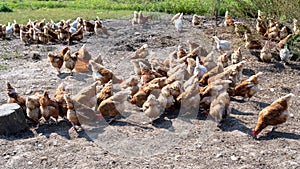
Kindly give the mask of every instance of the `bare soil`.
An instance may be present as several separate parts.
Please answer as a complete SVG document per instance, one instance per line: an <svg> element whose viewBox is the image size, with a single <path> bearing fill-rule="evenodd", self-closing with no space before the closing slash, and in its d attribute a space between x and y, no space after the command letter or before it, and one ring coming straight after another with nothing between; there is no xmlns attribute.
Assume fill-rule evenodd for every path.
<svg viewBox="0 0 300 169"><path fill-rule="evenodd" d="M109 29L111 36L104 36L86 35L83 41L71 45L71 52L76 52L84 43L94 58L100 53L103 57L105 66L113 70L116 75L125 79L134 74L133 67L129 58L136 49L145 43L149 45L151 52L160 59L164 59L181 44L187 49L187 40L197 42L210 51L214 45L211 39L212 35L216 34L222 39L232 41L233 45L232 52L235 47L242 46L242 55L247 62L243 72L243 80L260 71L264 74L259 86L261 91L249 101L242 101L238 98L232 98L233 111L220 128L212 121L194 114L189 118L179 115L159 120L152 125L143 125L142 121L147 121L142 112L138 112L136 107L128 105L124 117L109 125L104 122L99 124L97 128L76 133L69 122L62 120L57 124L45 124L37 126L31 126L28 130L9 136L0 136L0 168L235 168L290 168L300 168L300 117L298 109L300 90L300 62L290 62L286 65L279 61L275 60L270 63L261 62L253 51L246 50L243 46L243 40L232 33L230 28L214 27L212 22L208 20L203 28L191 27L191 16L185 17L183 32L177 33L174 27L168 23L170 16L149 22L146 26L132 26L129 20L105 20L105 24ZM7 101L5 81L10 81L20 94L26 97L37 91L49 90L52 95L58 85L62 82L67 83L67 88L72 94L76 94L80 89L93 83L91 73L76 73L72 76L65 74L59 76L47 61L47 52L59 52L66 44L33 44L26 46L19 39L14 37L9 40L0 40L0 63L9 66L9 69L0 71L0 84L1 88L0 97L0 105ZM275 131L270 132L271 128L264 129L258 140L253 139L251 134L260 111L278 98L291 92L296 95L289 109L295 116L289 119ZM32 59L31 54L34 50L41 54L40 59Z"/></svg>

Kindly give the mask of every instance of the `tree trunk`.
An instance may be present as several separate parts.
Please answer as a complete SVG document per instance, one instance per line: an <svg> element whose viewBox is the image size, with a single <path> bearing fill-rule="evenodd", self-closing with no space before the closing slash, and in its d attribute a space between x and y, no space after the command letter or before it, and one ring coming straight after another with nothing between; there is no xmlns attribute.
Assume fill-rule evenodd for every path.
<svg viewBox="0 0 300 169"><path fill-rule="evenodd" d="M25 129L28 127L26 123L25 117L22 109L18 104L14 103L9 103L1 105L0 106L0 135L7 135L16 133Z"/></svg>

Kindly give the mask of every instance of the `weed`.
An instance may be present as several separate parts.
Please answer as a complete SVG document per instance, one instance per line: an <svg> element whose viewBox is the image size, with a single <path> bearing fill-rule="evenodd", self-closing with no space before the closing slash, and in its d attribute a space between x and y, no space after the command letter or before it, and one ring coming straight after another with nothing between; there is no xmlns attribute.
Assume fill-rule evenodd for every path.
<svg viewBox="0 0 300 169"><path fill-rule="evenodd" d="M9 7L8 6L8 5L4 3L5 4L0 5L0 12L13 12L13 10Z"/></svg>
<svg viewBox="0 0 300 169"><path fill-rule="evenodd" d="M10 67L6 65L0 63L0 71L9 69Z"/></svg>

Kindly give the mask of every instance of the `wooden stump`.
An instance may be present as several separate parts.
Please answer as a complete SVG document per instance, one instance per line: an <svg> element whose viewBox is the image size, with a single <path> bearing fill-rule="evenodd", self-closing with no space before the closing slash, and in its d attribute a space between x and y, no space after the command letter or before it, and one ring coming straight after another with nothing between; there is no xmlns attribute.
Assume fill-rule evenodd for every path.
<svg viewBox="0 0 300 169"><path fill-rule="evenodd" d="M18 104L14 103L10 103L6 104L0 105L0 135L7 135L16 133L25 129L28 127L26 123L25 117L22 109Z"/></svg>

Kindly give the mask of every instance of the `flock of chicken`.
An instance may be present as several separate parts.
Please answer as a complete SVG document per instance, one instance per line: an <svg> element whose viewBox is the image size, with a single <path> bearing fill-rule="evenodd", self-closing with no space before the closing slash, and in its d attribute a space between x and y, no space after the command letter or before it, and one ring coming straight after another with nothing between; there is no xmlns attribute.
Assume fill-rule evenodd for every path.
<svg viewBox="0 0 300 169"><path fill-rule="evenodd" d="M249 99L258 92L259 77L264 73L258 72L247 79L242 80L242 72L243 68L246 63L243 59L240 48L235 49L229 60L226 52L217 57L215 55L219 52L215 49L209 53L199 45L189 41L189 50L184 49L181 45L164 60L159 59L149 53L149 46L145 44L135 51L130 58L134 68L135 75L126 80L119 79L112 71L103 65L101 55L97 58L92 58L84 46L77 52L71 55L68 47L57 53L48 53L48 59L50 63L60 74L60 70L63 65L71 71L77 68L86 72L91 71L93 78L99 85L103 85L102 89L97 93L85 95L85 103L93 98L97 101L93 105L89 103L89 107L95 109L97 115L103 116L109 121L113 120L124 112L125 108L124 104L128 98L131 104L137 105L145 115L154 120L158 118L165 113L171 113L179 109L189 110L194 109L205 115L211 116L216 122L219 127L222 121L231 113L230 98L238 96ZM65 117L78 129L80 125L73 102L76 98L71 98L69 93L65 90L64 85L60 85L57 89L54 98L50 98L47 90L42 94L35 94L24 99L22 96L18 95L11 85L7 82L7 93L9 97L9 102L15 102L21 105L28 117L37 123L42 116L47 121L50 116L56 118L61 117ZM289 101L294 95L290 93L276 100L269 106L263 109L259 114L258 122L252 134L256 137L267 125L276 125L284 123L290 115L288 112ZM238 33L241 28L248 30L243 23L236 23L226 11L225 22L225 26L235 25L235 32ZM219 51L231 50L231 43L225 40L220 40L214 36ZM135 11L131 24L143 24L147 22L150 17L145 17ZM179 13L172 18L171 23L175 25L177 31L181 31L183 14ZM279 28L279 24L275 21L275 25L269 23L269 27L264 34L268 38L277 38L281 33L277 32L277 36L273 35L273 26ZM253 49L257 42L245 30L246 44L246 48ZM194 15L192 24L197 25L203 23L200 16ZM114 93L113 85L117 83L124 89ZM258 23L264 22L264 18L259 10ZM279 44L285 44L282 39ZM258 24L257 29L263 27ZM260 45L260 49L266 48ZM297 28L295 33L299 32Z"/></svg>
<svg viewBox="0 0 300 169"><path fill-rule="evenodd" d="M72 23L70 19L66 21L62 20L56 23L52 20L46 23L44 19L40 21L31 21L30 18L26 25L19 25L15 19L12 25L9 21L7 25L0 25L0 38L4 38L13 37L19 36L22 42L26 44L35 43L40 43L45 44L50 42L54 43L61 42L68 42L69 45L73 41L81 41L84 36L84 31L89 33L102 34L109 35L107 28L103 25L102 21L98 18L94 21L95 20L84 20L80 17L76 19Z"/></svg>

